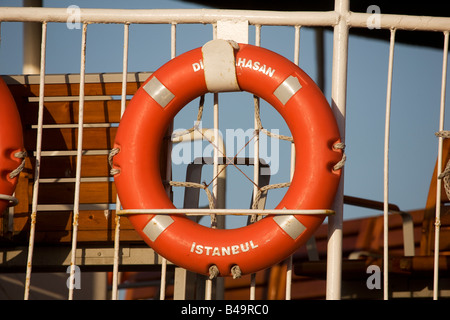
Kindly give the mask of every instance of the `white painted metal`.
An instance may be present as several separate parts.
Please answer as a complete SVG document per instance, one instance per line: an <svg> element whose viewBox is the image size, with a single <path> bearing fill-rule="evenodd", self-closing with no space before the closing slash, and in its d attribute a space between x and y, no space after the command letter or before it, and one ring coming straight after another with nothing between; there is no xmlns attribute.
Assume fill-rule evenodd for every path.
<svg viewBox="0 0 450 320"><path fill-rule="evenodd" d="M73 300L76 262L76 255L75 257L77 243L78 225L80 197L81 174L83 139L83 134L84 130L83 126L84 120L84 99L85 85L84 80L86 61L86 48L87 24L84 23L82 29L81 52L80 82L79 97L79 107L77 151L76 170L76 176L74 198L73 220L72 237L72 250L70 270L69 300Z"/></svg>
<svg viewBox="0 0 450 320"><path fill-rule="evenodd" d="M321 12L308 12L266 11L248 10L244 11L238 10L202 9L127 9L82 9L80 11L80 19L81 23L153 24L170 24L175 23L196 24L200 23L205 24L214 24L220 20L247 20L249 24L256 25L292 25L315 26L333 26L339 21L339 16L335 11ZM59 22L66 23L71 17L65 8L26 8L4 7L0 13L0 21L45 22Z"/></svg>
<svg viewBox="0 0 450 320"><path fill-rule="evenodd" d="M292 254L287 260L286 281L285 300L291 300L292 286L292 276L293 258ZM294 50L294 63L299 66L300 50L300 26L295 26ZM291 149L290 172L290 181L292 181L293 176L295 169L295 145L293 141L291 144Z"/></svg>
<svg viewBox="0 0 450 320"><path fill-rule="evenodd" d="M40 73L39 80L40 87L39 88L39 100L38 123L36 149L36 161L34 179L32 201L32 207L29 242L27 264L24 295L24 300L28 300L29 296L31 276L32 266L32 260L34 247L35 231L36 217L37 213L39 184L41 155L42 137L42 130L44 106L44 96L45 74L46 41L47 37L47 23L43 21L42 25L41 48Z"/></svg>
<svg viewBox="0 0 450 320"><path fill-rule="evenodd" d="M341 17L338 24L334 26L333 49L332 82L332 90L331 97L332 109L338 124L342 141L345 142L345 125L346 103L347 71L348 43L348 33L349 27L346 22L346 18L349 13L349 0L335 0L335 10ZM336 213L333 217L329 217L327 257L327 288L326 297L330 300L341 299L341 282L342 260L342 247L343 207L343 195L344 179L341 179L334 204L334 209ZM344 168L342 168L342 176L344 176Z"/></svg>
<svg viewBox="0 0 450 320"><path fill-rule="evenodd" d="M384 282L383 291L383 296L386 301L388 298L388 227L389 203L389 149L390 127L391 101L392 91L392 83L394 59L395 33L395 29L391 29L390 38L389 61L388 72L387 87L386 104L385 127L384 154L384 201L383 208L384 206L383 223L384 227L383 238L384 247L383 248L383 278Z"/></svg>
<svg viewBox="0 0 450 320"><path fill-rule="evenodd" d="M281 210L277 209L204 209L201 208L197 209L131 209L117 210L118 214L122 215L135 214L175 214L196 215L209 215L213 214L220 215L249 215L253 214L258 215L278 215L280 216L302 214L300 215L317 215L324 214L322 215L332 216L334 215L334 211L327 209L314 209L310 210L292 209L285 209Z"/></svg>
<svg viewBox="0 0 450 320"><path fill-rule="evenodd" d="M121 216L116 214L115 219L114 251L113 273L112 284L112 300L117 300L118 298L119 267L120 233L120 222ZM129 35L129 24L124 24L124 33L123 56L122 88L121 103L121 117L125 111L126 103L126 92L128 68L128 57ZM116 200L116 208L121 208L121 203L119 198L117 195Z"/></svg>
<svg viewBox="0 0 450 320"><path fill-rule="evenodd" d="M256 25L256 44L260 45L260 35L261 25L286 25L295 27L295 63L298 64L300 26L334 27L332 83L332 109L338 121L342 141L345 142L345 128L348 33L349 28L366 28L370 14L349 12L349 0L335 0L335 10L324 12L297 12L218 10L212 9L146 10L96 9L81 9L80 18L84 26L83 33L85 46L85 29L89 23L115 23L124 25L124 51L122 79L122 114L125 107L125 95L126 82L130 80L127 70L128 24L150 24L163 23L172 25L172 35L171 58L176 56L176 25L182 23L205 23L213 25L216 39L217 26L220 25L220 36L226 34L227 24L237 26ZM42 26L40 72L39 77L27 77L26 81L36 81L40 84L37 132L35 178L33 186L31 225L24 298L28 300L33 255L35 224L38 208L38 189L40 181L40 160L42 156L77 155L76 194L74 198L74 229L72 247L76 250L76 217L80 208L79 199L79 185L82 180L79 171L81 167L81 155L105 154L105 150L82 150L83 127L92 126L83 124L84 83L91 81L90 75L84 75L85 52L81 54L82 64L78 81L80 85L80 116L78 126L78 147L76 151L41 151L44 101L56 98L44 97L44 83L52 83L53 76L45 76L45 63L47 22L65 23L70 18L66 8L3 8L0 12L0 21L41 22ZM382 257L387 261L387 208L389 184L388 164L389 160L389 127L390 99L392 86L393 53L395 37L395 30L423 30L445 33L444 56L442 74L441 113L439 130L443 130L443 120L445 104L445 94L450 18L383 14L380 17L380 28L391 30L391 38L386 108L384 194L384 243L385 251ZM329 217L329 234L327 262L327 299L340 299L341 293L343 198L343 178L334 205L335 214ZM113 298L117 299L119 237L120 227L120 214L126 212L119 209L116 222L115 246L116 258L114 266L114 285ZM438 298L438 250L435 250L434 299ZM218 209L205 214L249 214L248 211ZM436 219L435 248L439 248L439 233L440 211L438 204L436 211ZM218 108L218 94L214 95L214 129L219 129ZM388 298L388 271L385 263L384 298ZM290 298L291 265L289 265L286 298ZM214 152L215 172L217 172L218 153ZM439 161L442 153L442 138L439 138ZM255 297L254 283L251 289L250 299ZM217 200L218 191L214 184L213 193ZM437 204L440 200L440 192L437 192ZM75 260L72 256L72 275ZM117 198L116 206L120 209L120 202ZM438 191L442 184L438 178ZM142 74L143 81L149 74ZM255 158L260 158L256 149ZM165 278L165 267L163 267L163 278ZM437 167L442 171L442 163ZM69 292L69 300L74 294ZM164 298L163 289L160 298ZM292 154L295 147L292 143Z"/></svg>
<svg viewBox="0 0 450 320"><path fill-rule="evenodd" d="M443 138L439 137L438 151L437 180L436 204L435 221L435 231L434 254L434 263L433 286L433 299L438 300L439 285L439 266L440 228L441 220L440 222L441 208L441 192L438 191L441 190L442 180L438 178L442 171L442 158ZM446 91L447 68L448 62L449 31L444 31L444 38L443 61L442 71L441 90L440 110L439 129L440 132L444 130L445 103Z"/></svg>
<svg viewBox="0 0 450 320"><path fill-rule="evenodd" d="M42 32L41 27L41 23L37 22L29 22L23 24L23 47L23 65L22 70L23 74L40 74L40 56L41 36ZM42 0L23 0L23 7L42 7Z"/></svg>

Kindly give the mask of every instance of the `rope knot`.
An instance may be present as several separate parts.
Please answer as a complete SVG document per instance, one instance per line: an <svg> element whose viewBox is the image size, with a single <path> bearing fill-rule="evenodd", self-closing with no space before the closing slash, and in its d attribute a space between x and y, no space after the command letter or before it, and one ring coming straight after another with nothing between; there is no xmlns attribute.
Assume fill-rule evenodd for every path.
<svg viewBox="0 0 450 320"><path fill-rule="evenodd" d="M10 172L9 177L12 179L19 175L22 171L25 165L25 159L27 155L27 152L25 151L19 151L14 154L14 157L21 159L23 159L21 163L17 168Z"/></svg>
<svg viewBox="0 0 450 320"><path fill-rule="evenodd" d="M343 142L339 142L334 144L333 147L334 150L341 150L343 151L341 160L337 163L334 165L333 170L336 171L342 168L343 168L344 165L346 161L346 155L344 151L346 146L345 145Z"/></svg>
<svg viewBox="0 0 450 320"><path fill-rule="evenodd" d="M219 270L217 266L216 265L212 265L211 267L210 265L209 272L209 279L211 280L216 278L219 274Z"/></svg>
<svg viewBox="0 0 450 320"><path fill-rule="evenodd" d="M115 175L120 173L120 169L114 168L113 167L113 157L119 153L120 151L120 149L118 148L112 148L108 155L108 161L110 168L111 166L110 174L114 176Z"/></svg>

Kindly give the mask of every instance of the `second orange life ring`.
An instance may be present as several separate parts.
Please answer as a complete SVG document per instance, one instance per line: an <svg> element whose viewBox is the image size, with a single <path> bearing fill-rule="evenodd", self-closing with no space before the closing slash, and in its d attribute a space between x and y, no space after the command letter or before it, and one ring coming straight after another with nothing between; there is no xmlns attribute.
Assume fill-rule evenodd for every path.
<svg viewBox="0 0 450 320"><path fill-rule="evenodd" d="M247 91L264 99L278 111L287 123L297 147L295 169L290 187L276 209L326 209L331 207L339 184L341 170L334 170L333 166L341 160L343 153L332 147L341 141L336 121L330 107L321 91L308 75L292 62L276 53L257 46L229 42L222 40L213 40L203 46L180 55L165 64L152 74L139 89L129 103L118 128L114 146L119 151L113 158L114 179L123 209L171 209L175 207L167 195L160 174L159 153L164 134L175 115L190 101L208 92L231 91ZM146 243L158 253L176 265L201 274L209 274L210 266L216 266L220 276L230 276L233 267L238 266L243 274L253 273L271 266L285 259L308 240L324 220L324 215L270 215L250 225L235 229L214 229L197 224L183 215L132 214L127 217Z"/></svg>
<svg viewBox="0 0 450 320"><path fill-rule="evenodd" d="M14 99L8 87L0 76L0 216L7 207L17 201L13 196L18 180L18 174L21 170L23 165L23 160L25 153L23 150L23 137L21 121Z"/></svg>

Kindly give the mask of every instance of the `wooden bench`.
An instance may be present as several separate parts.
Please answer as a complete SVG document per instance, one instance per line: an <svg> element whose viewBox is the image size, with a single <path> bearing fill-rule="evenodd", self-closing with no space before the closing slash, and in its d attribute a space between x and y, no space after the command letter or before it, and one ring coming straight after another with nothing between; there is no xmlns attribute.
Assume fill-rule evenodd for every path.
<svg viewBox="0 0 450 320"><path fill-rule="evenodd" d="M52 269L58 266L67 264L67 249L72 241L74 196L76 171L80 77L75 74L45 76L42 144L37 213L36 220L34 269ZM80 211L78 220L77 245L81 250L79 255L87 259L80 261L81 265L88 264L92 266L112 263L111 249L114 241L116 192L113 180L109 173L108 153L112 148L121 113L122 73L112 74L87 74L85 78L83 153L81 164ZM22 120L24 143L28 154L25 167L20 175L15 195L20 203L0 217L0 247L4 248L0 269L11 270L18 267L21 271L26 263L25 257L29 240L36 161L36 151L39 98L39 75L21 75L17 76L3 76L15 99ZM130 247L143 249L147 247L125 217L120 224L120 241L122 248L122 262L126 264L130 254ZM126 94L128 100L148 77L151 73L129 73L127 79ZM89 263L85 254L85 248L99 249L94 256L100 257L106 254L108 258L93 260ZM61 257L53 261L44 249L49 246L61 249ZM165 161L161 161L161 172L165 172ZM162 159L167 154L163 148ZM143 260L136 257L137 261Z"/></svg>

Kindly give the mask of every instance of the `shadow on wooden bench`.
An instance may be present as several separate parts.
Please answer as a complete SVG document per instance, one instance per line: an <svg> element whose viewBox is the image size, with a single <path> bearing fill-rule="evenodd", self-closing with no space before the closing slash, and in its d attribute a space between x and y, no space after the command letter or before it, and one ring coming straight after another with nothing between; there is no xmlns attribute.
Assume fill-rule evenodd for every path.
<svg viewBox="0 0 450 320"><path fill-rule="evenodd" d="M391 297L432 297L434 264L434 248L436 197L437 161L430 184L426 205L424 209L404 213L396 205L389 205L389 231L388 235L389 253L389 293ZM383 215L373 217L344 221L343 230L343 236L342 291L343 297L382 298L382 290L368 290L366 283L368 277L367 268L371 265L378 266L383 272ZM441 191L441 216L439 262L439 296L444 297L449 297L450 273L450 214L449 201L443 187ZM327 225L323 225L316 234L317 251L319 259L315 261L309 259L305 248L299 251L294 257L294 268L296 277L326 280ZM344 203L383 211L383 202L373 201L350 197L344 197ZM450 161L450 141L444 139L443 156L443 165ZM308 290L308 286L299 286L296 290Z"/></svg>

